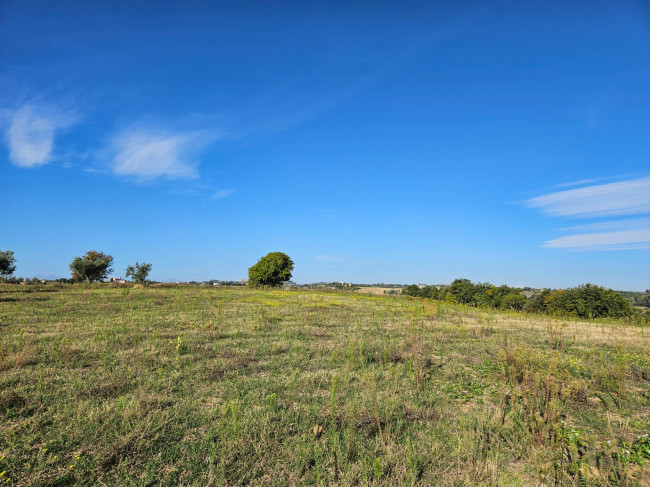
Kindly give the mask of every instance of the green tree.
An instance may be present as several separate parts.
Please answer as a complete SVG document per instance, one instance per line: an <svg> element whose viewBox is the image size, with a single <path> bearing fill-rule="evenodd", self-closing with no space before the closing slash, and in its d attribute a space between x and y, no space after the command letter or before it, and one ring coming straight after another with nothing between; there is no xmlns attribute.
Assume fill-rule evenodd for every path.
<svg viewBox="0 0 650 487"><path fill-rule="evenodd" d="M6 278L12 275L16 268L15 264L16 260L14 256L14 252L10 250L0 251L0 275Z"/></svg>
<svg viewBox="0 0 650 487"><path fill-rule="evenodd" d="M650 294L646 294L645 296L641 297L637 303L636 304L643 307L650 308ZM645 292L648 293L648 291Z"/></svg>
<svg viewBox="0 0 650 487"><path fill-rule="evenodd" d="M550 293L546 299L547 309L550 314L569 314L583 318L618 317L623 317L628 316L633 312L630 303L616 291L592 284L585 284L576 287L563 290L557 290Z"/></svg>
<svg viewBox="0 0 650 487"><path fill-rule="evenodd" d="M434 299L439 299L440 297L440 290L435 286L429 286L427 290L427 297Z"/></svg>
<svg viewBox="0 0 650 487"><path fill-rule="evenodd" d="M419 286L415 284L411 284L411 285L403 287L401 292L406 295L415 296L413 297L419 296L420 292Z"/></svg>
<svg viewBox="0 0 650 487"><path fill-rule="evenodd" d="M72 272L72 276L75 281L80 282L84 281L91 282L106 278L109 273L114 270L110 267L114 261L112 256L99 251L90 250L82 257L75 257L69 267Z"/></svg>
<svg viewBox="0 0 650 487"><path fill-rule="evenodd" d="M549 297L552 292L550 289L543 289L533 296L531 300L527 302L526 307L526 311L537 313L548 313L548 303Z"/></svg>
<svg viewBox="0 0 650 487"><path fill-rule="evenodd" d="M293 262L289 256L281 252L271 252L262 258L254 265L248 269L249 278L248 285L252 287L267 286L278 286L291 279L294 266Z"/></svg>
<svg viewBox="0 0 650 487"><path fill-rule="evenodd" d="M512 293L504 295L500 302L500 307L503 309L509 309L517 311L523 310L526 305L527 301L526 297L524 295L517 293Z"/></svg>
<svg viewBox="0 0 650 487"><path fill-rule="evenodd" d="M126 269L126 277L132 277L135 283L145 285L149 284L147 279L152 267L152 264L148 263L139 264L137 261L134 266L128 266Z"/></svg>
<svg viewBox="0 0 650 487"><path fill-rule="evenodd" d="M475 295L477 291L477 287L471 281L467 279L459 279L454 280L448 288L448 292L455 298L455 302L466 304L475 302Z"/></svg>

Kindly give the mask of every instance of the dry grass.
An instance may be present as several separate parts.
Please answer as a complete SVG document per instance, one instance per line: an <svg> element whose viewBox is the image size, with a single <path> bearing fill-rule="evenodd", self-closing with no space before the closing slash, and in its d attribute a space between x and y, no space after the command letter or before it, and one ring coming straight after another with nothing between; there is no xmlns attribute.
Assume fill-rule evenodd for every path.
<svg viewBox="0 0 650 487"><path fill-rule="evenodd" d="M369 286L367 287L359 287L355 292L363 294L381 295L390 294L397 294L401 291L397 288L392 288L373 286Z"/></svg>

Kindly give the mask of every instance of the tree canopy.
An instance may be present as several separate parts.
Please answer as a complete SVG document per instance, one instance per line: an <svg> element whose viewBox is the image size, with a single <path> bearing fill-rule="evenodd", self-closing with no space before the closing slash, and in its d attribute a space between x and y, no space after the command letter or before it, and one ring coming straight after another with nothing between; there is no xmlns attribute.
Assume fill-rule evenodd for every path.
<svg viewBox="0 0 650 487"><path fill-rule="evenodd" d="M91 250L86 253L83 257L75 257L70 265L73 279L78 282L84 281L91 282L106 278L113 269L110 267L113 262L113 257L102 252Z"/></svg>
<svg viewBox="0 0 650 487"><path fill-rule="evenodd" d="M566 313L583 318L598 318L607 316L614 317L623 317L629 315L632 310L629 302L616 291L592 284L585 284L573 288L553 291L545 297L545 303L546 311L550 314Z"/></svg>
<svg viewBox="0 0 650 487"><path fill-rule="evenodd" d="M572 288L555 290L543 289L536 292L528 299L519 288L512 288L506 285L496 286L489 283L474 283L467 279L456 279L450 285L437 287L412 285L406 286L401 290L403 294L418 297L426 297L481 307L490 307L518 311L524 311L554 315L568 315L586 318L614 317L619 318L640 315L631 305L629 300L616 291L592 284L585 284Z"/></svg>
<svg viewBox="0 0 650 487"><path fill-rule="evenodd" d="M132 277L135 283L145 285L149 282L147 279L152 267L152 264L148 263L139 264L137 261L134 266L128 266L126 269L126 277Z"/></svg>
<svg viewBox="0 0 650 487"><path fill-rule="evenodd" d="M294 263L288 255L281 252L272 252L259 259L259 261L248 270L249 278L248 284L252 287L267 286L278 286L291 279Z"/></svg>
<svg viewBox="0 0 650 487"><path fill-rule="evenodd" d="M3 277L7 277L12 275L16 268L15 264L16 260L14 256L14 252L10 250L0 251L0 273Z"/></svg>

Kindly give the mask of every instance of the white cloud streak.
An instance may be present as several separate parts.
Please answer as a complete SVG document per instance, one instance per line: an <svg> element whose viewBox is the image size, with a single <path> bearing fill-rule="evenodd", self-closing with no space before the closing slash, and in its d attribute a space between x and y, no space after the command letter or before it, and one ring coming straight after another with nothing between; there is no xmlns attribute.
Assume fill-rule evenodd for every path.
<svg viewBox="0 0 650 487"><path fill-rule="evenodd" d="M642 215L650 213L650 177L644 177L619 182L587 186L575 189L560 191L527 200L528 207L538 208L548 215L560 217L582 218L621 217L631 215ZM572 234L546 241L543 246L547 248L566 249L577 251L650 250L650 217L638 217L636 218L622 218L579 225L562 229Z"/></svg>
<svg viewBox="0 0 650 487"><path fill-rule="evenodd" d="M599 181L599 179L583 179L581 180L573 181L556 185L557 188L566 188L578 186L582 186Z"/></svg>
<svg viewBox="0 0 650 487"><path fill-rule="evenodd" d="M545 213L554 216L580 217L587 218L650 213L650 176L626 181L589 186L570 190L556 192L530 199L527 203L529 207L538 208Z"/></svg>
<svg viewBox="0 0 650 487"><path fill-rule="evenodd" d="M213 194L210 198L212 200L221 199L226 197L229 196L234 193L234 189L222 189Z"/></svg>
<svg viewBox="0 0 650 487"><path fill-rule="evenodd" d="M113 162L113 173L122 176L130 176L143 180L151 180L159 178L174 179L192 179L198 177L199 154L212 142L216 139L214 134L201 131L180 133L158 132L146 130L137 130L123 133L115 137L112 144L115 155Z"/></svg>
<svg viewBox="0 0 650 487"><path fill-rule="evenodd" d="M549 248L563 248L575 250L592 251L626 250L641 249L650 249L650 228L644 229L634 229L570 235L547 241L543 246Z"/></svg>
<svg viewBox="0 0 650 487"><path fill-rule="evenodd" d="M9 159L14 165L24 168L32 168L44 165L50 162L52 157L55 134L57 130L68 126L75 122L74 117L62 114L46 107L37 107L33 105L25 105L20 108L9 113L9 125L6 131L6 139L9 149Z"/></svg>
<svg viewBox="0 0 650 487"><path fill-rule="evenodd" d="M584 233L591 232L599 232L617 230L628 230L650 228L650 218L647 217L643 218L631 218L618 220L598 222L570 227L562 229L563 231Z"/></svg>

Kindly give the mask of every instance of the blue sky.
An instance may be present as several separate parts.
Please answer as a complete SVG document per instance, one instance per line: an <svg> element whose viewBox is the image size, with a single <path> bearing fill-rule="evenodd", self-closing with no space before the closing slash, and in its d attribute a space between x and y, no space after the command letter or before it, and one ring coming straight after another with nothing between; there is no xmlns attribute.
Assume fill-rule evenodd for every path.
<svg viewBox="0 0 650 487"><path fill-rule="evenodd" d="M443 283L461 277L500 284L563 287L592 282L619 289L650 289L650 5L645 1L525 2L36 2L21 0L0 3L0 202L3 212L0 248L15 250L19 275L69 276L68 262L92 248L113 254L116 276L136 260L153 263L152 278L160 280L239 279L247 276L247 268L268 251L285 251L295 260L295 281L412 282Z"/></svg>

